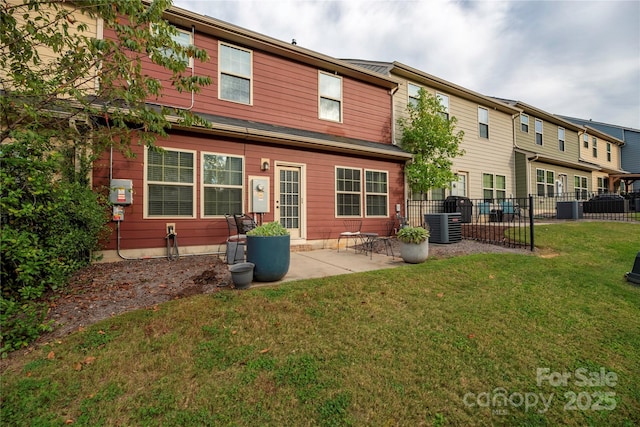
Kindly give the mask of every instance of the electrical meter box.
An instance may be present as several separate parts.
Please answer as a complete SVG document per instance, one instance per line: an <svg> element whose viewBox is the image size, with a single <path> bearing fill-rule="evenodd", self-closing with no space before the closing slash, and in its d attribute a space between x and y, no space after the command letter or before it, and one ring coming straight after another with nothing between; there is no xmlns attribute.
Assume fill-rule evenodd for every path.
<svg viewBox="0 0 640 427"><path fill-rule="evenodd" d="M117 205L132 205L132 196L133 192L132 185L132 180L116 179L112 179L110 186L110 195L109 199L112 204Z"/></svg>
<svg viewBox="0 0 640 427"><path fill-rule="evenodd" d="M252 197L251 198L252 203L250 211L254 213L262 213L269 212L269 180L264 178L255 178L251 180Z"/></svg>

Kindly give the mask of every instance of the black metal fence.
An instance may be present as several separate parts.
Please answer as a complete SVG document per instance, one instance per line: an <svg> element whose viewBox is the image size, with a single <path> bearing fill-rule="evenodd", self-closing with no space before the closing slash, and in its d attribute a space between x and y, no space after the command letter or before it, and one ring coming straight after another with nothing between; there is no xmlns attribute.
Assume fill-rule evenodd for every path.
<svg viewBox="0 0 640 427"><path fill-rule="evenodd" d="M640 193L628 193L623 195L615 193L589 193L583 192L557 194L552 197L546 197L534 196L533 209L533 216L535 220L563 219L570 219L577 220L582 219L624 221L640 221Z"/></svg>
<svg viewBox="0 0 640 427"><path fill-rule="evenodd" d="M534 221L530 213L534 198L511 198L495 200L481 199L471 199L463 197L449 197L444 200L408 200L406 210L408 224L414 226L429 226L425 221L425 215L441 214L446 217L450 213L453 221L459 223L462 238L475 240L512 247L523 247L533 250L534 244Z"/></svg>
<svg viewBox="0 0 640 427"><path fill-rule="evenodd" d="M534 250L535 223L559 220L593 220L640 221L640 193L618 194L581 192L557 194L552 197L531 196L524 198L486 199L473 199L451 196L444 200L407 200L405 221L411 226L427 226L424 215L451 214L452 220L460 223L460 232L463 239L470 239L512 247L524 247Z"/></svg>

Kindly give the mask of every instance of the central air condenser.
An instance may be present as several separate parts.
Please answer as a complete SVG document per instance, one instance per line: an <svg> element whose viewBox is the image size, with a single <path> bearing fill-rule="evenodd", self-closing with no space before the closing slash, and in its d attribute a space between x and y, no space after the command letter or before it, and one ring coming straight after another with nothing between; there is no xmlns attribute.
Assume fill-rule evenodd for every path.
<svg viewBox="0 0 640 427"><path fill-rule="evenodd" d="M461 217L461 212L457 212L453 213L424 214L425 223L429 228L430 233L429 242L436 243L446 244L458 242L462 240Z"/></svg>

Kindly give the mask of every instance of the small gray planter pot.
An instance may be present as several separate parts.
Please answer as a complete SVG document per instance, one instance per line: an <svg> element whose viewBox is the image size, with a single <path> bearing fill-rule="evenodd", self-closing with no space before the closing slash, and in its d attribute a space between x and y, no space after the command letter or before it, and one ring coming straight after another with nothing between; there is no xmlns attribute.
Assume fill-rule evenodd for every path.
<svg viewBox="0 0 640 427"><path fill-rule="evenodd" d="M410 243L406 243L400 242L400 253L401 257L406 263L410 263L415 264L424 262L428 258L429 250L429 243L428 239L423 242L419 244Z"/></svg>

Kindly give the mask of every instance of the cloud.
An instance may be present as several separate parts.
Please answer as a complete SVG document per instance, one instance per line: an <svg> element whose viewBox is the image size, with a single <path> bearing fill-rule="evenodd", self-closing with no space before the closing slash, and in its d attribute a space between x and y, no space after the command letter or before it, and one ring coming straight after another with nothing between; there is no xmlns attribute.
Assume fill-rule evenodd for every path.
<svg viewBox="0 0 640 427"><path fill-rule="evenodd" d="M520 100L552 113L575 116L640 128L640 1L353 1L254 1L244 0L226 1L176 0L177 6L214 17L283 41L295 39L299 45L329 56L400 62L481 93Z"/></svg>

